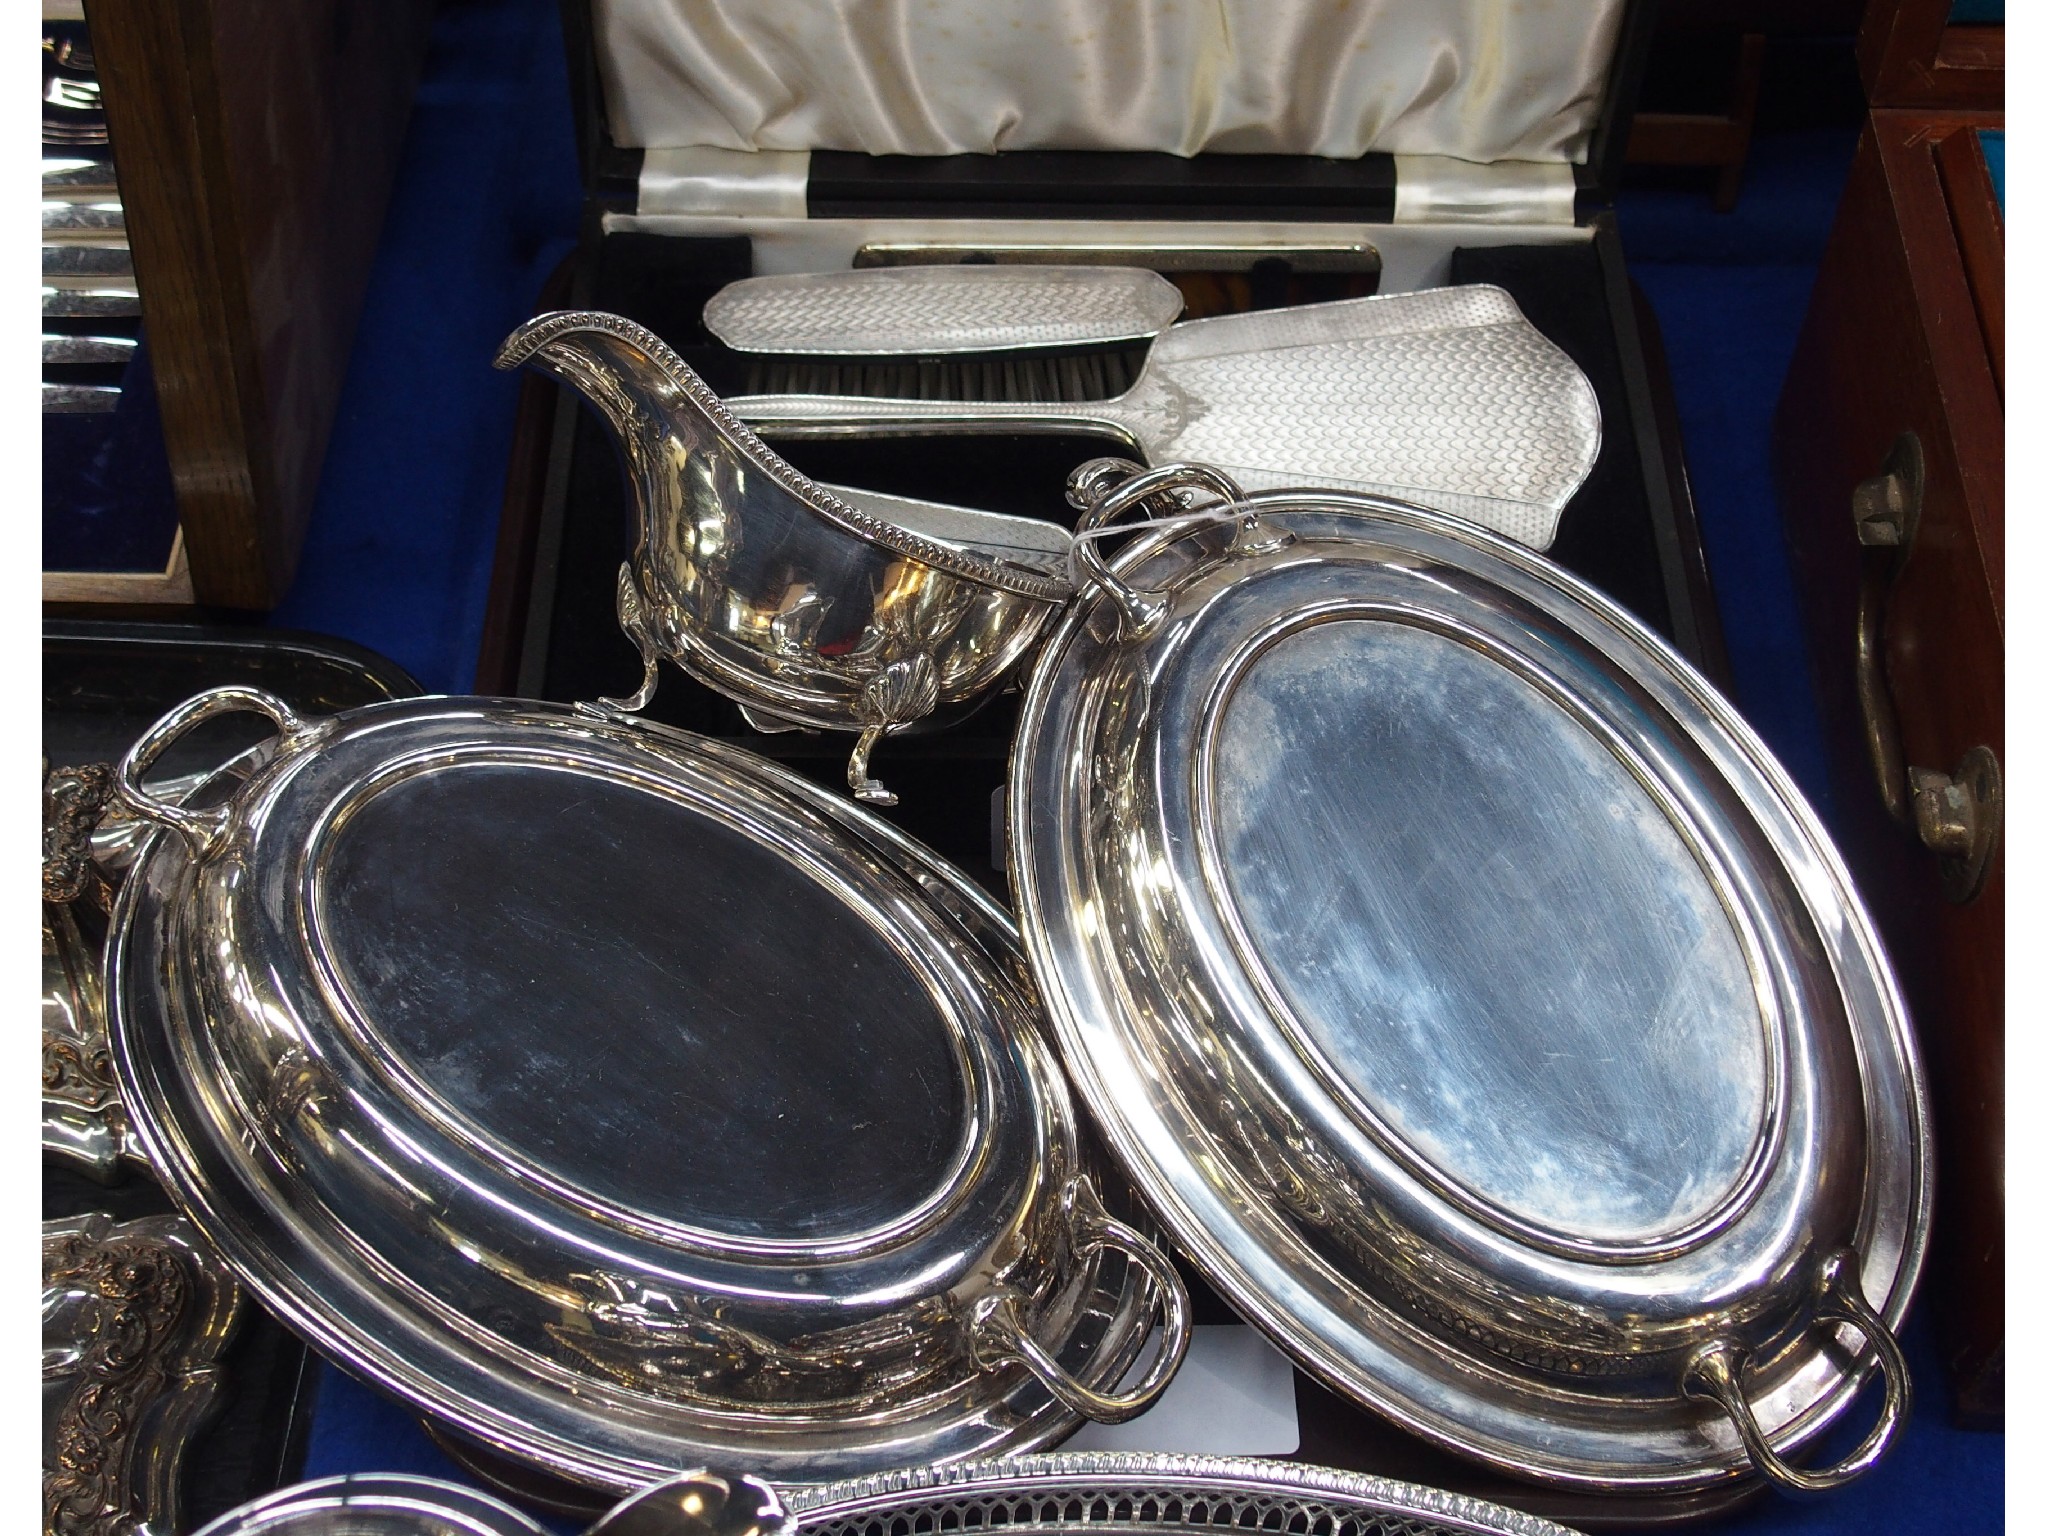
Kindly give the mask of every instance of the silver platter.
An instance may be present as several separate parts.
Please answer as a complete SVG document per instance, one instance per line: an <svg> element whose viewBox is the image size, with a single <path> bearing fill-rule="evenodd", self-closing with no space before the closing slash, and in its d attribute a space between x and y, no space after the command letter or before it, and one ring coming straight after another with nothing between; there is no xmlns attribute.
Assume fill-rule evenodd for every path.
<svg viewBox="0 0 2048 1536"><path fill-rule="evenodd" d="M940 1536L1008 1532L1050 1536L1268 1536L1311 1531L1318 1536L1570 1536L1565 1528L1540 1518L1458 1494L1320 1467L1254 1459L1139 1453L1041 1455L908 1471L795 1492L787 1500L802 1536Z"/></svg>
<svg viewBox="0 0 2048 1536"><path fill-rule="evenodd" d="M1765 1475L1794 1488L1828 1487L1864 1471L1896 1436L1910 1399L1895 1338L1926 1249L1931 1173L1924 1088L1894 979L1841 863L1790 781L1729 706L1644 626L1555 565L1475 526L1381 498L1302 491L1243 497L1215 472L1180 466L1135 476L1105 463L1076 476L1085 527L1128 507L1207 491L1229 504L1171 517L1105 566L1087 538L1076 548L1094 586L1048 639L1022 712L1009 789L1011 872L1027 946L1072 1077L1118 1155L1181 1246L1236 1308L1327 1384L1428 1438L1516 1476L1615 1494L1674 1494ZM1808 1472L1792 1464L1877 1365L1887 1388L1877 1426L1842 1463Z"/></svg>
<svg viewBox="0 0 2048 1536"><path fill-rule="evenodd" d="M1085 1418L1130 1417L1162 1389L1185 1347L1185 1297L1145 1235L1101 1205L1012 928L966 878L855 807L752 755L660 727L515 700L433 699L375 705L308 722L269 696L231 687L189 701L145 736L119 770L124 801L167 827L145 844L116 904L106 986L115 1069L139 1142L174 1197L264 1301L331 1356L491 1450L556 1477L621 1492L688 1464L746 1465L789 1484L1056 1443ZM281 729L276 753L222 806L176 806L139 788L153 755L204 718L241 709L267 714ZM1169 1323L1139 1385L1121 1388L1163 1303Z"/></svg>

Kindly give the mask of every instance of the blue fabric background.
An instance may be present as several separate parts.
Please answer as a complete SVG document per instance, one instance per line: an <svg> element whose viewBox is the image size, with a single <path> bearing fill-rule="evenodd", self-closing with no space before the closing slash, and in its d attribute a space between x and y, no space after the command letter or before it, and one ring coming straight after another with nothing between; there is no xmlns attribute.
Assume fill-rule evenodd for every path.
<svg viewBox="0 0 2048 1536"><path fill-rule="evenodd" d="M543 278L575 242L580 201L557 10L552 0L447 0L440 13L297 581L272 621L344 636L390 655L435 691L464 691L473 677L518 381L489 367L497 342L529 313ZM1700 517L1734 668L1737 702L1825 813L1829 798L1802 640L1769 470L1769 425L1854 142L1846 131L1759 137L1738 210L1717 216L1704 192L1625 192L1620 207L1624 244L1664 331ZM1846 1491L1807 1503L1771 1498L1716 1528L1733 1533L1989 1532L2002 1528L2004 1436L1952 1430L1923 1306L1906 1333L1921 1400L1903 1445L1878 1471ZM421 1472L466 1481L399 1407L332 1369L320 1387L305 1475L377 1470Z"/></svg>
<svg viewBox="0 0 2048 1536"><path fill-rule="evenodd" d="M465 692L473 679L519 381L490 367L496 346L529 313L544 279L575 244L581 200L559 18L551 0L446 0L439 11L296 582L271 617L274 624L340 634L389 655L434 692Z"/></svg>

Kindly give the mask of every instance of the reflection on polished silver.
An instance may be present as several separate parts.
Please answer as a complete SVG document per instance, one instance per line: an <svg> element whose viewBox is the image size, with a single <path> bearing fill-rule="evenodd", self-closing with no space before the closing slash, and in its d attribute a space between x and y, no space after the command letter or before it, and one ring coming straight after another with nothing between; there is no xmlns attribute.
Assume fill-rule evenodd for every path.
<svg viewBox="0 0 2048 1536"><path fill-rule="evenodd" d="M105 764L53 769L45 759L43 778L42 918L42 1144L45 1154L65 1158L102 1183L119 1178L127 1145L126 1124L109 1060L99 948L81 929L80 908L88 918L104 910L108 888L93 858L93 836L112 794L113 770Z"/></svg>
<svg viewBox="0 0 2048 1536"><path fill-rule="evenodd" d="M218 1361L242 1313L241 1292L230 1274L182 1217L155 1216L122 1223L98 1213L43 1224L42 1363L44 1536L177 1536L185 1454L213 1413L223 1384Z"/></svg>
<svg viewBox="0 0 2048 1536"><path fill-rule="evenodd" d="M46 283L42 290L42 314L47 317L90 318L115 318L138 317L141 313L139 296L132 283L95 283L85 288L69 288Z"/></svg>
<svg viewBox="0 0 2048 1536"><path fill-rule="evenodd" d="M1174 321L1184 307L1181 291L1154 271L1129 266L962 264L888 267L753 277L725 285L703 308L704 325L725 344L738 350L787 355L919 355L1118 342L1150 338Z"/></svg>
<svg viewBox="0 0 2048 1536"><path fill-rule="evenodd" d="M637 1493L611 1509L586 1532L584 1536L793 1536L795 1522L777 1491L757 1477L722 1474L704 1468L676 1476Z"/></svg>
<svg viewBox="0 0 2048 1536"><path fill-rule="evenodd" d="M42 1148L44 1155L62 1158L101 1183L116 1183L135 1167L147 1168L145 1154L132 1138L113 1068L107 1030L102 965L106 919L116 888L155 822L135 816L113 800L114 766L90 764L45 770L42 935ZM202 772L152 777L149 794L178 803L214 775ZM267 744L237 757L223 777L234 778L268 758Z"/></svg>
<svg viewBox="0 0 2048 1536"><path fill-rule="evenodd" d="M467 1486L422 1477L394 1474L358 1474L309 1481L256 1499L208 1524L197 1536L546 1536L545 1528L518 1509ZM776 1491L760 1479L698 1470L677 1475L630 1496L588 1529L583 1536L792 1536L794 1524Z"/></svg>
<svg viewBox="0 0 2048 1536"><path fill-rule="evenodd" d="M117 385L63 384L44 381L41 390L42 409L45 414L107 414L119 409L121 390Z"/></svg>
<svg viewBox="0 0 2048 1536"><path fill-rule="evenodd" d="M1899 1343L1883 1322L1872 1314L1862 1296L1853 1251L1842 1249L1831 1255L1821 1269L1814 1320L1849 1323L1876 1351L1884 1374L1885 1396L1879 1416L1858 1447L1832 1466L1814 1472L1789 1464L1777 1455L1751 1409L1743 1383L1750 1352L1737 1341L1720 1336L1699 1347L1689 1360L1681 1382L1686 1395L1717 1402L1734 1424L1752 1461L1780 1486L1799 1492L1822 1492L1841 1486L1873 1467L1899 1433L1911 1403L1910 1380Z"/></svg>
<svg viewBox="0 0 2048 1536"><path fill-rule="evenodd" d="M465 1485L411 1475L371 1473L323 1478L281 1489L227 1512L205 1526L196 1536L547 1536L547 1529L522 1511Z"/></svg>
<svg viewBox="0 0 2048 1536"><path fill-rule="evenodd" d="M1438 1442L1520 1476L1613 1492L1678 1493L1779 1469L1839 1416L1879 1360L1893 1401L1844 1474L1870 1462L1897 1433L1906 1386L1892 1342L1925 1252L1930 1184L1925 1093L1894 980L1836 854L1781 769L1709 685L1641 625L1563 570L1485 531L1380 497L1271 492L1133 534L1112 575L1156 603L1156 620L1132 626L1123 599L1085 593L1048 639L1022 712L1008 795L1011 873L1027 944L1070 1071L1119 1156L1182 1246L1238 1308L1325 1382ZM1754 1416L1761 1457L1701 1390ZM1174 496L1168 475L1129 493Z"/></svg>
<svg viewBox="0 0 2048 1536"><path fill-rule="evenodd" d="M137 1133L171 1192L271 1306L345 1364L495 1451L558 1476L617 1491L696 1462L754 1466L781 1484L1051 1444L1091 1412L1133 1412L1164 1384L1161 1370L1120 1394L1162 1304L1173 1327L1158 1353L1179 1359L1186 1300L1130 1212L1103 1210L1012 928L967 879L855 807L748 753L639 721L520 701L442 699L381 704L310 722L255 690L225 687L191 700L146 733L116 771L122 800L161 824L117 898L107 984L115 1064ZM266 714L282 731L275 755L217 808L178 806L141 788L139 776L182 730L239 708Z"/></svg>
<svg viewBox="0 0 2048 1536"><path fill-rule="evenodd" d="M129 1143L126 1117L111 1067L99 958L95 947L81 934L76 915L67 904L44 904L42 936L42 1107L41 1140L43 1152L72 1162L98 1181L112 1183L125 1172L125 1158L135 1155Z"/></svg>
<svg viewBox="0 0 2048 1536"><path fill-rule="evenodd" d="M528 321L507 339L495 360L502 369L530 362L579 390L610 428L621 458L638 525L633 556L619 571L618 617L643 658L640 691L606 706L629 713L647 707L662 656L741 703L804 726L862 732L848 781L858 799L890 805L894 797L865 774L866 758L883 735L946 707L976 701L1028 650L1067 591L1065 529L1032 520L880 497L843 498L798 474L734 417L672 350L649 330L613 314L561 311Z"/></svg>
<svg viewBox="0 0 2048 1536"><path fill-rule="evenodd" d="M1589 382L1573 361L1528 322L1506 291L1488 285L1458 286L1183 321L1155 341L1136 385L1112 401L1006 403L785 395L735 397L730 410L770 436L861 436L879 433L1019 431L1067 434L1090 430L1127 444L1151 461L1202 460L1254 490L1307 485L1398 495L1471 519L1538 549L1549 547L1564 506L1591 470L1600 446L1600 406Z"/></svg>
<svg viewBox="0 0 2048 1536"><path fill-rule="evenodd" d="M795 1491L789 1498L803 1536L899 1536L900 1532L1029 1531L1048 1536L1257 1536L1303 1532L1331 1536L1570 1536L1565 1528L1539 1517L1445 1491L1312 1465L1243 1458L1147 1453L1027 1455L998 1461L894 1472L836 1485Z"/></svg>

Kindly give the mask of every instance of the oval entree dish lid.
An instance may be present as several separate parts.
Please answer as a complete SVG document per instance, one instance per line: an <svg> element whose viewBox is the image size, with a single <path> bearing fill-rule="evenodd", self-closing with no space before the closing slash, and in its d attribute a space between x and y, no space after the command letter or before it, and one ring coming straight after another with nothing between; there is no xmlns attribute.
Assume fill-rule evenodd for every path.
<svg viewBox="0 0 2048 1536"><path fill-rule="evenodd" d="M1102 1207L1008 922L961 874L868 814L747 753L663 728L545 704L485 699L406 700L304 722L267 697L232 688L201 696L161 723L122 769L134 785L152 749L211 714L254 708L280 725L279 746L221 806L200 810L136 800L166 826L147 847L117 907L108 981L114 1057L143 1145L178 1200L269 1304L343 1363L492 1449L561 1478L621 1491L687 1463L744 1464L789 1483L1048 1443L1082 1418L1135 1413L1171 1372L1186 1332L1179 1316L1140 1389L1115 1390L1143 1347L1168 1268L1142 1236Z"/></svg>
<svg viewBox="0 0 2048 1536"><path fill-rule="evenodd" d="M1011 873L1026 944L1076 1088L1178 1243L1231 1302L1318 1378L1429 1438L1520 1477L1617 1493L1681 1492L1756 1474L1828 1487L1875 1461L1904 1417L1908 1388L1894 1339L1926 1244L1930 1175L1924 1090L1897 989L1872 928L1816 818L1742 721L1685 662L1616 606L1547 560L1470 524L1382 498L1307 491L1243 496L1214 472L1174 466L1124 480L1101 464L1077 474L1090 583L1046 643L1022 713L1009 790ZM1880 1424L1844 1464L1808 1475L1785 1461L1835 1419L1876 1364L1887 1380ZM1137 504L1168 513L1107 564L1088 534Z"/></svg>

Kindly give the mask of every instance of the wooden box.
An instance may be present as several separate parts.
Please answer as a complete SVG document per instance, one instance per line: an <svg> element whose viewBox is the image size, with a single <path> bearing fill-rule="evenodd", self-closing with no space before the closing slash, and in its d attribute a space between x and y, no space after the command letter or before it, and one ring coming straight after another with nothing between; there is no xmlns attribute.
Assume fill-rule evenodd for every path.
<svg viewBox="0 0 2048 1536"><path fill-rule="evenodd" d="M431 0L183 0L174 4L91 0L85 9L148 351L177 522L166 563L132 571L46 574L45 601L183 603L254 610L272 607L290 584L310 511L427 39Z"/></svg>
<svg viewBox="0 0 2048 1536"><path fill-rule="evenodd" d="M2004 752L2004 475L2002 218L1979 135L2003 130L1999 112L1877 108L1869 115L1777 413L1775 456L1835 786L1834 829L1902 975L1934 1087L1938 1182L1929 1294L1962 1421L1992 1425L2002 1417L2004 1341L2004 869L1997 843L1999 800L1993 767ZM1969 839L1933 823L1964 811L1974 820L1983 868L1973 879L1966 856L1942 856L1928 842Z"/></svg>

